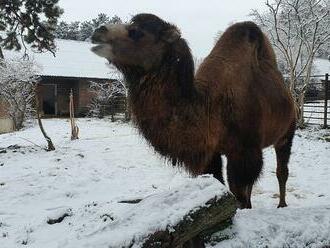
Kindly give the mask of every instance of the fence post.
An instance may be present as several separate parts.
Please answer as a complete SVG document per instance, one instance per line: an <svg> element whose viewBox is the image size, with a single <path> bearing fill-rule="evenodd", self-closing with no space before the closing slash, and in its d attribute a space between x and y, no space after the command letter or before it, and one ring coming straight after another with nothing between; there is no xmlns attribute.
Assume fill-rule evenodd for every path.
<svg viewBox="0 0 330 248"><path fill-rule="evenodd" d="M325 75L325 87L324 85L325 91L325 95L324 112L324 128L327 128L328 127L327 122L328 105L329 95L329 75L327 72Z"/></svg>

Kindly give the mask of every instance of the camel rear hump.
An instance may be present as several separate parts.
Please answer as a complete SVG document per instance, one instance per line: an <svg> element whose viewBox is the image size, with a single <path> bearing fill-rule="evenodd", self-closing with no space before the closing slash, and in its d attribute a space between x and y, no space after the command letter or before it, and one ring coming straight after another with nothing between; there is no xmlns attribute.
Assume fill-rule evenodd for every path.
<svg viewBox="0 0 330 248"><path fill-rule="evenodd" d="M246 64L254 63L258 63L258 60L267 60L271 62L271 64L277 68L275 54L269 41L265 34L262 31L254 22L248 21L246 22L239 22L234 24L228 28L221 36L217 42L215 46L208 57L213 58L217 57L220 60L225 58L227 62L231 63L233 61L241 65Z"/></svg>

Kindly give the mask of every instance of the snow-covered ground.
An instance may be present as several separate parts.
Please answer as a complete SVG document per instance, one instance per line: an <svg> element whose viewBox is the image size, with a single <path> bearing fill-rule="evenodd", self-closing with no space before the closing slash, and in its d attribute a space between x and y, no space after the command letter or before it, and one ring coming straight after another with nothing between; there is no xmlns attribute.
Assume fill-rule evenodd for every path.
<svg viewBox="0 0 330 248"><path fill-rule="evenodd" d="M0 135L0 248L23 247L49 248L56 247L117 247L141 236L143 232L151 231L160 226L177 220L178 216L191 207L190 202L201 204L210 196L224 193L226 189L212 178L204 177L192 179L183 171L173 168L154 152L132 126L118 122L114 124L107 120L79 119L80 139L71 142L69 122L64 119L44 120L45 127L55 143L56 151L46 152L36 145L43 145L44 141L37 126L31 127L19 132ZM239 210L234 218L232 227L213 237L214 241L207 246L226 247L323 247L330 244L330 143L318 138L322 135L329 135L329 131L313 132L307 130L297 132L294 142L293 153L291 158L287 200L289 207L285 209L276 209L278 201L278 187L275 171L276 165L275 154L271 148L264 151L265 164L263 175L254 188L252 202L254 210ZM138 204L120 203L120 201L146 199ZM60 223L49 224L61 216L66 216ZM217 243L224 237L231 239Z"/></svg>

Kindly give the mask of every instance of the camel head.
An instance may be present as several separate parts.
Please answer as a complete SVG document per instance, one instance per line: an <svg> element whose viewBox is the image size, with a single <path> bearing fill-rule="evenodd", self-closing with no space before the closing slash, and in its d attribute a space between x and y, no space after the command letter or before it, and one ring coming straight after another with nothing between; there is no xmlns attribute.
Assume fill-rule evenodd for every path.
<svg viewBox="0 0 330 248"><path fill-rule="evenodd" d="M91 49L94 53L106 59L120 69L125 68L139 68L140 70L147 71L159 66L171 44L180 39L180 32L175 26L166 22L154 15L150 14L138 14L132 18L131 22L127 24L110 24L102 26L95 30L92 38L92 42L97 45Z"/></svg>

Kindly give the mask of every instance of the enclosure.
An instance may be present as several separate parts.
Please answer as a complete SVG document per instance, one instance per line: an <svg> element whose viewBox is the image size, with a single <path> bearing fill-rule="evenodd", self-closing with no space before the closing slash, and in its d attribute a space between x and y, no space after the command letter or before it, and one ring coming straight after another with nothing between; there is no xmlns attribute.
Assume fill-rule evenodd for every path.
<svg viewBox="0 0 330 248"><path fill-rule="evenodd" d="M329 75L328 73L324 75L315 75L311 77L311 81L307 87L307 92L306 92L303 111L304 121L307 125L320 125L324 128L329 128L330 122L330 88Z"/></svg>

